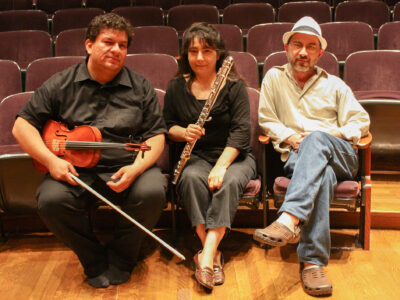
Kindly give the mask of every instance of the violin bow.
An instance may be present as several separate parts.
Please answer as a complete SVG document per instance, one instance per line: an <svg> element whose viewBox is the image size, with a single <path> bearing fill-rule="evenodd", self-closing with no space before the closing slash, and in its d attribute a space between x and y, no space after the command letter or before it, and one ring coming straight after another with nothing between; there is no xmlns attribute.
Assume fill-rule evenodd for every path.
<svg viewBox="0 0 400 300"><path fill-rule="evenodd" d="M130 216L123 211L117 206L96 191L84 182L77 177L71 173L68 174L80 185L94 195L111 207L123 216L157 241L166 248L172 253L174 254L182 260L185 260L185 256L183 255L164 241L157 236L152 232L145 227Z"/></svg>

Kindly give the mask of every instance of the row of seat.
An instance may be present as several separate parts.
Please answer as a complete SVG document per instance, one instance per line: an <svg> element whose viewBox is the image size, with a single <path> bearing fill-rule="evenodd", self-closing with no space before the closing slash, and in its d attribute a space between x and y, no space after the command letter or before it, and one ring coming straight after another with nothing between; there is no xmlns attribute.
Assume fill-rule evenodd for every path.
<svg viewBox="0 0 400 300"><path fill-rule="evenodd" d="M194 22L203 21L209 23L235 24L246 34L251 27L258 24L277 22L286 22L293 23L305 15L311 16L319 23L351 21L365 22L371 26L376 35L381 25L391 21L389 8L383 1L349 2L341 2L335 10L334 18L332 17L331 8L326 2L318 1L303 1L299 2L288 2L283 4L276 13L274 8L268 3L241 3L229 5L224 10L221 20L216 6L200 4L173 6L168 12L164 20L164 11L160 7L150 6L118 7L112 11L129 19L133 26L167 25L175 28L180 35ZM13 10L0 12L0 31L29 29L49 31L53 37L67 29L85 27L94 16L105 13L103 8L75 8L63 9L55 11L49 27L47 14L40 10ZM400 5L395 5L393 12L393 21L400 21Z"/></svg>
<svg viewBox="0 0 400 300"><path fill-rule="evenodd" d="M367 91L385 91L385 97L400 99L400 73L396 71L400 65L400 50L371 50L354 52L345 60L343 76L345 81L353 90L358 98L367 97L363 94ZM9 60L0 60L0 100L8 95L23 91L32 91L38 88L52 75L72 65L84 60L85 56L59 56L35 59L27 67L23 73L16 62ZM168 54L150 53L128 54L125 64L151 81L154 87L166 90L169 81L176 75L178 66L176 58ZM284 51L275 52L267 56L263 63L263 67L260 71L256 59L251 53L231 51L237 69L250 87L259 89L261 81L267 71L273 66L282 65L288 62ZM340 76L338 61L334 54L326 51L317 64L333 75ZM162 72L155 72L155 70L162 70Z"/></svg>
<svg viewBox="0 0 400 300"><path fill-rule="evenodd" d="M63 31L53 39L46 31L30 30L23 30L0 32L0 59L6 59L16 61L21 68L25 70L30 62L38 58L53 56L82 56L86 55L84 44L86 28L77 28ZM323 35L328 40L328 51L334 54L342 64L351 52L376 49L381 50L400 50L400 22L392 22L382 25L378 33L376 46L371 28L367 23L355 22L332 22L321 24ZM282 39L283 33L290 30L293 25L292 23L267 23L253 26L248 32L246 39L244 39L241 30L236 25L224 24L215 24L216 29L220 32L228 50L233 51L244 51L254 55L258 63L262 64L266 57L271 53L283 50ZM141 53L162 53L174 56L179 56L179 37L177 32L174 28L167 26L144 26L135 28L133 40L128 50L128 54Z"/></svg>
<svg viewBox="0 0 400 300"><path fill-rule="evenodd" d="M32 91L9 96L0 103L0 128L9 139L2 137L0 143L0 219L2 214L12 215L35 214L37 210L37 204L34 194L44 175L33 168L32 161L30 157L22 151L13 139L10 132L14 121L14 116L31 95ZM254 209L259 209L262 202L264 227L268 221L269 199L282 197L282 191L277 192L276 187L279 181L274 178L279 176L281 171L271 165L281 163L278 154L273 152L272 148L265 145L266 139L259 139L261 131L258 125L258 111L259 91L252 88L247 88L249 96L252 132L250 140L257 163L258 177L248 183L243 192L239 205L245 205ZM370 205L371 197L369 180L370 170L370 143L367 143L359 148L361 162L367 162L360 167L360 171L355 181L340 182L335 190L334 199L331 207L341 207L353 212L360 207L360 216L358 240L360 246L369 250L370 218ZM170 157L171 146L167 144L162 155L157 162L168 179L172 173L174 164ZM171 202L172 212L172 225L175 229L175 213L176 208L172 186L170 185L167 192ZM165 92L157 89L157 94L162 107ZM260 140L265 141L260 144Z"/></svg>

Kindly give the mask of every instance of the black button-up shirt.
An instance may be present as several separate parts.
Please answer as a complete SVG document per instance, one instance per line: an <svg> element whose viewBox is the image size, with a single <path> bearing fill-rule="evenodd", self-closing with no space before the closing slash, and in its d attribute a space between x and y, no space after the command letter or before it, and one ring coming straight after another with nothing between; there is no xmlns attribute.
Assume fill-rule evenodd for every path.
<svg viewBox="0 0 400 300"><path fill-rule="evenodd" d="M131 142L139 143L151 137L161 133L166 133L166 127L155 91L147 79L124 66L120 72L112 81L102 85L90 77L85 61L54 75L41 86L33 95L18 115L29 122L41 132L46 121L50 119L64 123L71 129L80 125L88 125L96 127L100 130L103 142L125 143L130 142L129 137L133 138ZM121 167L132 163L137 153L118 149L102 150L100 159L93 171L115 172Z"/></svg>

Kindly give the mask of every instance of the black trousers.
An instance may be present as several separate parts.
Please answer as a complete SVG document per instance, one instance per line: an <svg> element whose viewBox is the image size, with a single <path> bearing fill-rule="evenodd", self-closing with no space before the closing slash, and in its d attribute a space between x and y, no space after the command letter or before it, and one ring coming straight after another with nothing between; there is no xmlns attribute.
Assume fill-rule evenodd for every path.
<svg viewBox="0 0 400 300"><path fill-rule="evenodd" d="M106 245L102 245L93 233L86 213L98 199L80 187L72 186L65 182L56 181L48 175L41 184L37 191L38 207L39 214L49 229L63 242L74 251L83 266L85 274L90 278L98 275L107 270L109 263L124 271L131 272L136 262L141 246L142 241L146 234L140 229L125 218L117 213L118 217L113 239ZM165 204L167 182L159 167L152 167L137 178L131 186L121 193L115 193L97 175L79 172L80 178L86 182L90 182L90 185L106 198L119 206L125 212L148 229L152 229L156 225Z"/></svg>

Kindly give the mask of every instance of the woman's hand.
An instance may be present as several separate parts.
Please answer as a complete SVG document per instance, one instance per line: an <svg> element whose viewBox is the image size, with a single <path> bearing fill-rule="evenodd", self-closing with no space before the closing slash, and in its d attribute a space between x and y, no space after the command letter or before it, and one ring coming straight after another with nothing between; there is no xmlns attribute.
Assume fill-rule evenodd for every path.
<svg viewBox="0 0 400 300"><path fill-rule="evenodd" d="M209 175L208 179L208 183L210 191L212 192L217 189L221 188L225 174L227 169L225 167L216 165L216 166L213 167Z"/></svg>
<svg viewBox="0 0 400 300"><path fill-rule="evenodd" d="M205 134L205 129L200 127L200 126L193 124L189 124L185 131L184 138L186 142L192 143L201 138L201 136Z"/></svg>

